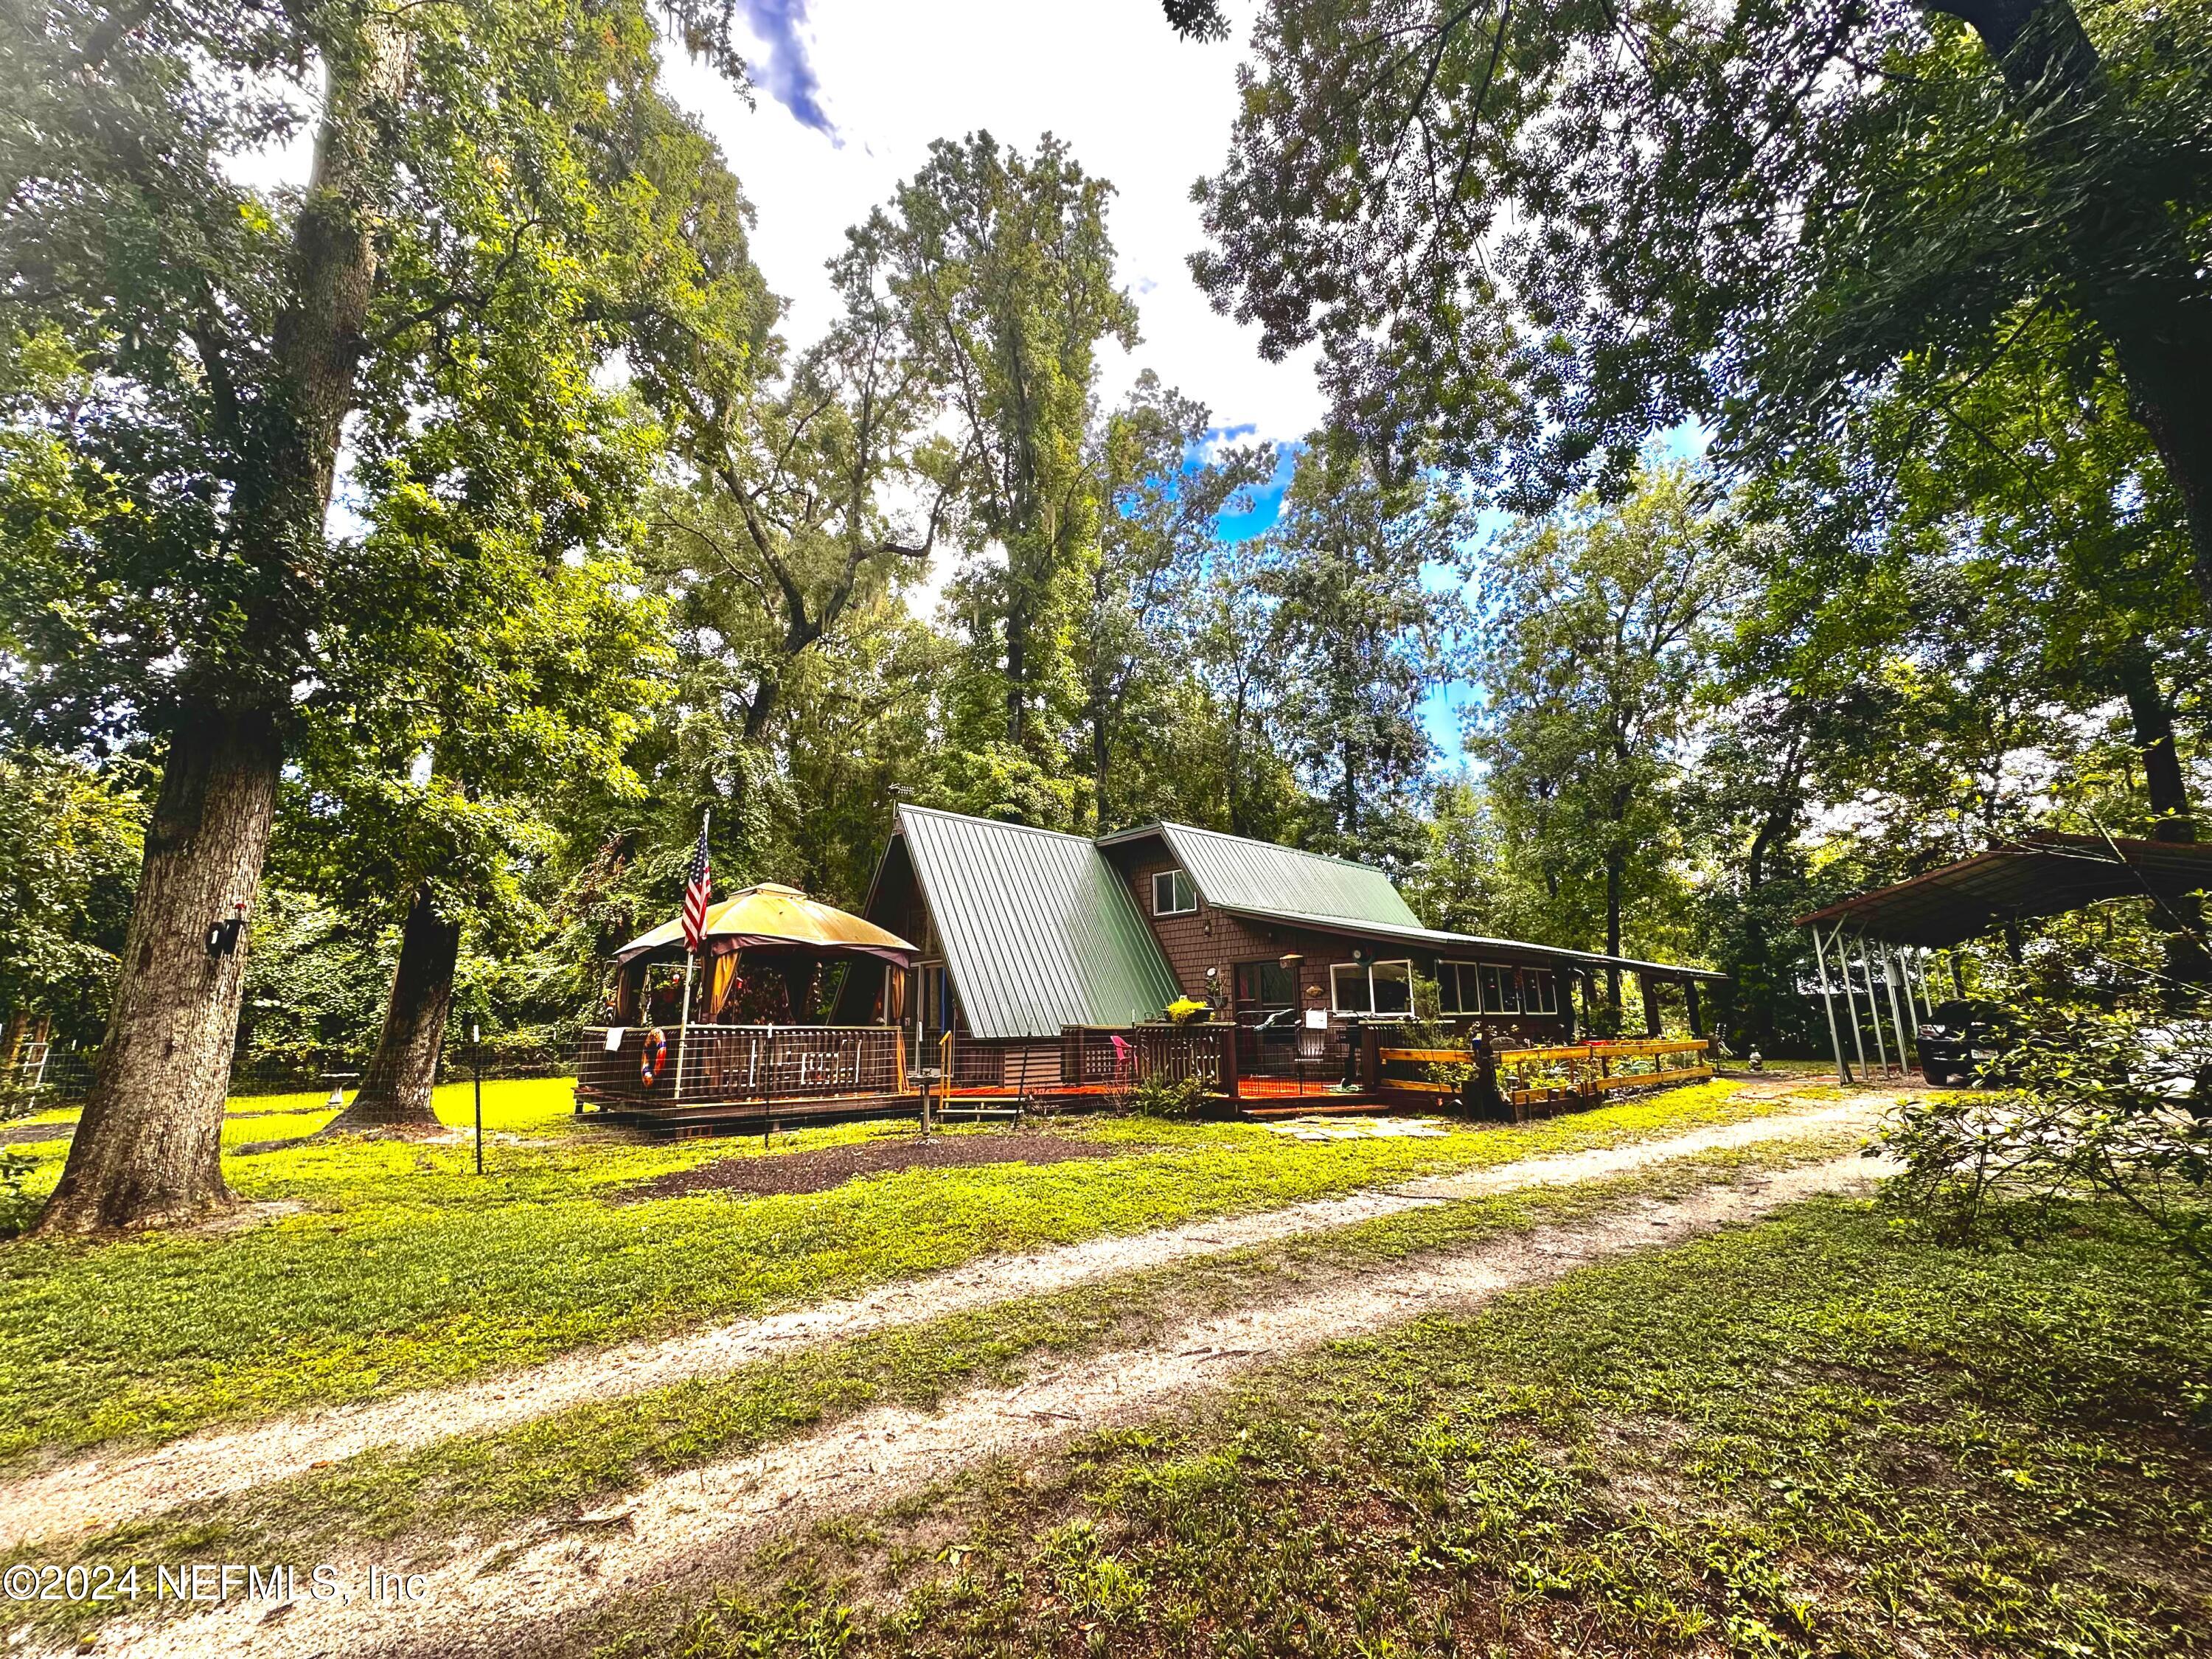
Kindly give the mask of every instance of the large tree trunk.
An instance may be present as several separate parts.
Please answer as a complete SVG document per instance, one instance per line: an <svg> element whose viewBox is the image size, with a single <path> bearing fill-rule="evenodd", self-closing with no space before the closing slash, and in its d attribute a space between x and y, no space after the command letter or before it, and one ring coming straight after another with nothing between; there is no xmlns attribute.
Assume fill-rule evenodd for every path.
<svg viewBox="0 0 2212 1659"><path fill-rule="evenodd" d="M1231 833L1247 836L1250 832L1244 810L1242 775L1244 763L1244 734L1248 688L1246 683L1240 680L1233 705L1226 785L1226 805Z"/></svg>
<svg viewBox="0 0 2212 1659"><path fill-rule="evenodd" d="M743 740L750 745L760 742L781 702L781 679L764 676L756 686L753 695L745 707L742 729Z"/></svg>
<svg viewBox="0 0 2212 1659"><path fill-rule="evenodd" d="M294 672L280 649L270 664L193 663L185 673L95 1088L39 1230L49 1234L158 1222L227 1201L219 1162L220 1139L242 985L243 953L209 957L207 927L254 896L268 844L283 756L278 722ZM240 463L223 540L229 554L263 565L268 595L244 621L246 638L288 635L304 647L301 572L318 568L343 418L352 407L378 269L374 204L387 170L380 149L413 67L408 36L387 16L327 57L325 94L309 185L296 221L285 295L271 333L273 377L264 401L238 415Z"/></svg>
<svg viewBox="0 0 2212 1659"><path fill-rule="evenodd" d="M2155 840L2195 842L2197 829L2175 740L2172 709L2148 653L2138 647L2124 651L2119 660L2119 677L2129 707L2134 738L2143 761L2147 792L2153 815L2151 835ZM2183 996L2184 988L2212 985L2212 951L2208 951L2203 905L2194 896L2180 896L2160 902L2155 914L2166 933L2163 968L2174 995Z"/></svg>
<svg viewBox="0 0 2212 1659"><path fill-rule="evenodd" d="M2185 842L2196 842L2197 831L2185 780L2178 756L2172 709L2147 652L2136 646L2122 653L2117 674L2129 708L2134 740L2143 763L2146 787L2153 819L2151 833L2154 839Z"/></svg>
<svg viewBox="0 0 2212 1659"><path fill-rule="evenodd" d="M2190 253L2185 236L2164 200L2154 192L2116 191L2071 204L2066 216L2068 238L2086 273L2083 280L2061 286L2065 298L2092 319L2110 345L2133 405L2181 499L2191 538L2194 579L2208 603L2212 603L2212 281ZM2057 167L2071 170L2118 123L2097 118L2114 94L2103 64L2070 0L1931 0L1933 9L1960 18L1977 30L2012 94L2014 107ZM2112 254L2124 256L2116 271Z"/></svg>
<svg viewBox="0 0 2212 1659"><path fill-rule="evenodd" d="M1006 675L1006 703L1008 742L1018 748L1024 738L1026 725L1026 697L1028 690L1030 618L1026 600L1018 592L1011 596L1005 623Z"/></svg>
<svg viewBox="0 0 2212 1659"><path fill-rule="evenodd" d="M50 1236L173 1220L206 1211L228 1200L220 1167L220 1139L246 961L242 932L234 954L210 953L210 925L237 916L255 895L270 836L281 762L276 726L269 716L195 710L178 724L151 823L96 1081L58 1185L45 1209L38 1230Z"/></svg>
<svg viewBox="0 0 2212 1659"><path fill-rule="evenodd" d="M1094 775L1094 827L1096 833L1103 834L1109 829L1110 706L1103 695L1093 697L1089 720Z"/></svg>
<svg viewBox="0 0 2212 1659"><path fill-rule="evenodd" d="M453 987L461 928L459 923L441 915L428 887L417 890L406 917L386 1012L374 1053L355 1101L321 1133L340 1134L368 1131L435 1132L442 1127L433 1111L432 1098Z"/></svg>

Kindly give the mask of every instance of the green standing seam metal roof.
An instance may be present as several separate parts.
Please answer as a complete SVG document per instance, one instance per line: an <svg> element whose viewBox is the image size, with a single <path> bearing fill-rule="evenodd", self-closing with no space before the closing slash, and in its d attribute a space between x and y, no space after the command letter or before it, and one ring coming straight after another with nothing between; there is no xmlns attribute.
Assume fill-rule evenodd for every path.
<svg viewBox="0 0 2212 1659"><path fill-rule="evenodd" d="M1168 963L1121 877L1087 837L902 805L896 817L972 1036L983 1040L1056 1036L1066 1025L1121 1025L1153 1018L1182 994Z"/></svg>
<svg viewBox="0 0 2212 1659"><path fill-rule="evenodd" d="M1189 874L1206 902L1217 908L1289 918L1305 915L1320 923L1367 923L1391 928L1421 930L1421 922L1383 871L1367 865L1164 821L1156 827L1173 854Z"/></svg>
<svg viewBox="0 0 2212 1659"><path fill-rule="evenodd" d="M1583 966L1611 966L1684 979L1723 981L1729 975L1715 971L1522 942L1425 927L1384 872L1369 865L1165 821L1118 831L1100 839L1103 846L1158 836L1212 908L1295 926L1401 942L1438 951L1500 952Z"/></svg>

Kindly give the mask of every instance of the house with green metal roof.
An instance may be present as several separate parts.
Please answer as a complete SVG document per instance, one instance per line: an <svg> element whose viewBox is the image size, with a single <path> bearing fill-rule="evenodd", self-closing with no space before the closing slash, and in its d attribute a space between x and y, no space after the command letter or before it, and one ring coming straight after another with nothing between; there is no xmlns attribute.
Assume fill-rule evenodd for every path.
<svg viewBox="0 0 2212 1659"><path fill-rule="evenodd" d="M1064 1034L1085 1028L1124 1029L1158 1019L1170 1003L1189 998L1237 1023L1244 1075L1319 1061L1359 1023L1401 1018L1412 1009L1415 976L1435 981L1447 1021L1500 1037L1540 1042L1572 1037L1578 987L1584 1010L1595 1005L1597 973L1615 969L1642 978L1650 1009L1662 984L1679 988L1693 1028L1699 1024L1698 987L1723 976L1705 970L1425 927L1384 872L1370 866L1179 823L1156 823L1091 838L902 804L864 911L869 920L918 945L916 962L889 1012L928 1054L957 1053L961 1081L1016 1087L1058 1084Z"/></svg>

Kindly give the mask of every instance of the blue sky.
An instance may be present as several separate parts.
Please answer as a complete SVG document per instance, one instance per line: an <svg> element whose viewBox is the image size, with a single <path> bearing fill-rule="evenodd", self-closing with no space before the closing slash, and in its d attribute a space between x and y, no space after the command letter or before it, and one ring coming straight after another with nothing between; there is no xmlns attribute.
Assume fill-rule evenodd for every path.
<svg viewBox="0 0 2212 1659"><path fill-rule="evenodd" d="M1225 156L1238 104L1236 73L1254 9L1249 0L1232 0L1230 39L1204 45L1176 39L1155 0L1086 0L1079 6L1016 0L738 0L756 94L749 101L675 50L665 56L670 86L723 147L757 211L751 250L774 290L788 302L782 330L795 349L820 337L838 304L823 268L854 226L924 162L931 141L981 130L1027 150L1048 131L1066 143L1080 165L1115 185L1109 216L1120 280L1139 303L1143 339L1133 352L1109 343L1102 353L1102 402L1117 403L1145 368L1208 407L1222 436L1292 444L1319 425L1325 413L1310 349L1272 362L1260 356L1256 331L1213 311L1190 276L1186 260L1205 239L1190 185ZM1471 692L1464 684L1432 692L1423 715L1445 765L1459 758L1459 714ZM1288 461L1245 513L1224 520L1224 534L1249 537L1275 523L1288 479ZM944 559L908 602L931 609L952 561Z"/></svg>
<svg viewBox="0 0 2212 1659"><path fill-rule="evenodd" d="M1266 485L1253 492L1245 511L1223 514L1218 522L1224 538L1237 541L1263 534L1279 520L1299 446L1288 442L1280 447L1276 471ZM1461 715L1474 696L1473 688L1463 683L1450 683L1433 688L1423 702L1422 721L1438 750L1437 764L1449 767L1461 757ZM1425 577L1433 591L1443 591L1461 585L1458 574L1444 567L1431 566ZM1255 436L1252 426L1212 429L1209 439L1232 441ZM1490 534L1494 520L1487 514L1480 526L1482 535Z"/></svg>

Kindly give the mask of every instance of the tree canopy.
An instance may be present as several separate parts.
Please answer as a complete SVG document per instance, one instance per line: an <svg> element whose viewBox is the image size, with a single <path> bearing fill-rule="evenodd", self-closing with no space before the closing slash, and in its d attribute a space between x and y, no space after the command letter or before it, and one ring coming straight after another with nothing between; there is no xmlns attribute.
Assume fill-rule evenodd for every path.
<svg viewBox="0 0 2212 1659"><path fill-rule="evenodd" d="M1230 157L1200 190L1211 243L1193 267L1218 306L1260 325L1269 355L1319 340L1339 420L1382 447L1416 434L1435 457L1494 484L1516 507L1539 508L1589 480L1621 488L1648 435L1692 420L1711 427L1722 460L1760 465L1837 433L1869 397L1905 388L1935 425L2019 330L2057 316L2078 336L2069 368L2084 381L2108 380L2161 461L2193 544L2198 589L2212 596L2212 434L2203 398L2212 361L2212 293L2204 240L2212 193L2212 28L2201 9L2046 0L1675 5L1583 1L1462 5L1453 0L1271 0L1261 11ZM1217 9L1169 8L1188 29L1219 25Z"/></svg>

